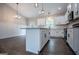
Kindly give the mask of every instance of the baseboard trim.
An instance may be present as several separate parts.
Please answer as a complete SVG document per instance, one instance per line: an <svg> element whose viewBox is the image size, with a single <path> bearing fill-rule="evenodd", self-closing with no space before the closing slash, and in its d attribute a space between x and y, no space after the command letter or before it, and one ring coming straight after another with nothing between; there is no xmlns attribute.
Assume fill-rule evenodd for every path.
<svg viewBox="0 0 79 59"><path fill-rule="evenodd" d="M3 38L0 39L0 40L7 39L15 38L16 37L21 37L26 35L18 35L16 36L9 37Z"/></svg>
<svg viewBox="0 0 79 59"><path fill-rule="evenodd" d="M73 53L75 56L76 54L70 46L66 40L66 44Z"/></svg>
<svg viewBox="0 0 79 59"><path fill-rule="evenodd" d="M59 39L64 39L64 37L60 37L50 36L50 38Z"/></svg>
<svg viewBox="0 0 79 59"><path fill-rule="evenodd" d="M40 52L39 50L39 56L40 54L43 50L45 46L49 43L50 40L48 40L41 50Z"/></svg>

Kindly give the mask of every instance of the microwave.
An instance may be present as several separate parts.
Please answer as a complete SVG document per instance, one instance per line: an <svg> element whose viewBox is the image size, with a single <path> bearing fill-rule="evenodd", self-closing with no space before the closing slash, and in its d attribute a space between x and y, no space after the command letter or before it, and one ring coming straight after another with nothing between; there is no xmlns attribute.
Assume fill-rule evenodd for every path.
<svg viewBox="0 0 79 59"><path fill-rule="evenodd" d="M71 11L68 16L68 20L71 21L73 21L74 17L74 13L75 12Z"/></svg>

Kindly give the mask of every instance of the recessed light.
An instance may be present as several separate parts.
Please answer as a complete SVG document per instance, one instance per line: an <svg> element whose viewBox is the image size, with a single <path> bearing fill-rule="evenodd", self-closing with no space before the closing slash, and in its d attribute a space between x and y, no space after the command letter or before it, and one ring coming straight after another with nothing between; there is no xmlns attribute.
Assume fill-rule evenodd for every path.
<svg viewBox="0 0 79 59"><path fill-rule="evenodd" d="M61 10L60 6L58 9L59 10Z"/></svg>

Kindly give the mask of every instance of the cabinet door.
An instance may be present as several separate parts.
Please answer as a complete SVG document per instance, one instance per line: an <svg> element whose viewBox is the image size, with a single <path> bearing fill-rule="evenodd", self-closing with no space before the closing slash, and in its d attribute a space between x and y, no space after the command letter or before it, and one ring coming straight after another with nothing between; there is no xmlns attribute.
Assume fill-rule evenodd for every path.
<svg viewBox="0 0 79 59"><path fill-rule="evenodd" d="M79 3L74 3L73 6L74 15L74 19L78 17L79 17Z"/></svg>
<svg viewBox="0 0 79 59"><path fill-rule="evenodd" d="M74 32L73 36L75 37L73 37L74 41L73 46L74 44L74 52L75 50L76 54L79 49L79 28L74 28L73 34Z"/></svg>
<svg viewBox="0 0 79 59"><path fill-rule="evenodd" d="M73 29L68 29L67 32L67 41L71 48L73 49Z"/></svg>
<svg viewBox="0 0 79 59"><path fill-rule="evenodd" d="M40 36L41 36L40 43L40 49L42 49L47 42L49 38L48 34L49 34L48 30L46 29L41 29Z"/></svg>
<svg viewBox="0 0 79 59"><path fill-rule="evenodd" d="M79 3L77 3L77 8L78 12L77 10L78 14L78 18L79 16Z"/></svg>
<svg viewBox="0 0 79 59"><path fill-rule="evenodd" d="M69 4L67 7L67 11L69 14L72 10L72 4Z"/></svg>
<svg viewBox="0 0 79 59"><path fill-rule="evenodd" d="M77 4L75 2L73 5L74 11L73 9L74 13L74 19L77 18Z"/></svg>

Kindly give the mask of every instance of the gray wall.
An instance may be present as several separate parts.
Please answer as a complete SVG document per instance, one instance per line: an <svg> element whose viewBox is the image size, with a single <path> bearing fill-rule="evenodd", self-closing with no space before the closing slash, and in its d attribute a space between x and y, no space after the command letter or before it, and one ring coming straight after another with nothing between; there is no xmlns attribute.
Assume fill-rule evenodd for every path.
<svg viewBox="0 0 79 59"><path fill-rule="evenodd" d="M0 4L0 39L11 37L20 36L21 35L25 35L25 30L19 29L25 27L27 25L27 21L25 20L28 20L24 17L23 17L20 19L16 19L14 16L16 15L16 11L11 8L5 4Z"/></svg>

